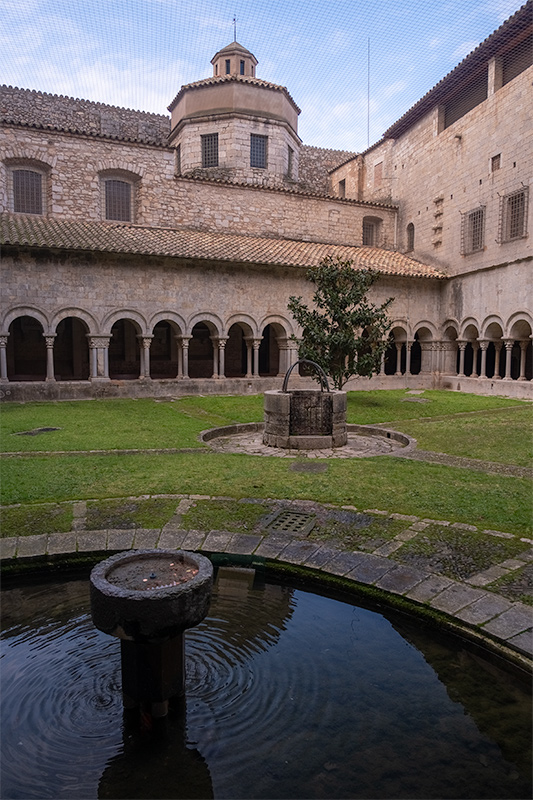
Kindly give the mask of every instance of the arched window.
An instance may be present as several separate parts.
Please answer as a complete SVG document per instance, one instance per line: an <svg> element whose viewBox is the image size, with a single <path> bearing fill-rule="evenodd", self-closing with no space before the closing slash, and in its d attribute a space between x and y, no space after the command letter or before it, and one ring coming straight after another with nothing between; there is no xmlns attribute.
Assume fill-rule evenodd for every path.
<svg viewBox="0 0 533 800"><path fill-rule="evenodd" d="M413 223L409 223L407 226L407 252L411 252L414 250L415 232L415 228Z"/></svg>

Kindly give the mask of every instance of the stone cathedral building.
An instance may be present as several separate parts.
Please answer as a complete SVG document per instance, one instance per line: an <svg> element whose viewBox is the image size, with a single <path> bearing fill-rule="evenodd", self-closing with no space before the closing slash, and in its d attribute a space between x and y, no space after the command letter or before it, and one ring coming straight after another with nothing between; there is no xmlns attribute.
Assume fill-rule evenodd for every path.
<svg viewBox="0 0 533 800"><path fill-rule="evenodd" d="M438 387L521 397L532 397L533 267L530 189L533 177L533 1L528 1L384 133L382 139L361 154L305 146L298 134L299 108L287 88L260 79L255 56L235 41L213 56L211 77L181 87L169 106L170 117L6 86L1 87L0 192L2 271L0 319L0 395L9 400L106 396L156 396L201 392L254 392L279 386L280 377L297 358L297 328L286 307L290 295L312 296L305 269L330 254L382 272L370 298L379 303L392 295L390 341L379 376L352 380L347 388Z"/></svg>

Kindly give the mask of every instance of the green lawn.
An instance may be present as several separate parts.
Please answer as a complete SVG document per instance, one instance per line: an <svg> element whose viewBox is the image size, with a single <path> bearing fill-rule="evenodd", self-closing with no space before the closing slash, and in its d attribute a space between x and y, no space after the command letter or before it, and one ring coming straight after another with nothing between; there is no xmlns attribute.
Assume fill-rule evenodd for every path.
<svg viewBox="0 0 533 800"><path fill-rule="evenodd" d="M199 431L232 422L258 421L262 418L263 399L259 396L240 397L187 397L168 402L149 400L104 400L54 403L6 404L1 407L2 444L5 451L43 450L40 456L2 458L2 504L21 504L160 494L204 494L212 496L309 499L460 522L527 536L531 531L532 488L529 480L389 457L328 460L326 473L293 472L289 468L293 460L214 453L197 442ZM519 465L531 464L531 403L430 390L419 396L400 390L388 392L356 392L348 394L349 422L387 424L416 436L420 448ZM46 450L161 448L169 447L197 447L197 453L120 455L46 455ZM56 431L26 437L12 434L41 427L61 427ZM427 403L412 403L409 398L422 397Z"/></svg>

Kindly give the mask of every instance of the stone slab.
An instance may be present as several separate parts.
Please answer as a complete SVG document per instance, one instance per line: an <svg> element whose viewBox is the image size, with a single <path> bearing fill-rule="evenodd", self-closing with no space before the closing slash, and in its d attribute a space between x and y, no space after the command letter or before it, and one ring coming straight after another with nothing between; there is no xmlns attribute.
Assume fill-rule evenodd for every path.
<svg viewBox="0 0 533 800"><path fill-rule="evenodd" d="M512 603L506 599L500 596L491 594L487 592L485 596L457 612L455 616L460 619L468 623L479 625L484 623L507 610L511 607Z"/></svg>
<svg viewBox="0 0 533 800"><path fill-rule="evenodd" d="M496 565L484 571L471 576L465 579L467 583L476 586L484 586L493 582L503 576L509 574L510 570L503 568L499 565Z"/></svg>
<svg viewBox="0 0 533 800"><path fill-rule="evenodd" d="M269 536L265 537L257 549L255 554L267 558L276 558L288 544L292 541L291 537L284 535L278 535L274 534Z"/></svg>
<svg viewBox="0 0 533 800"><path fill-rule="evenodd" d="M525 566L527 562L516 558L510 558L498 564L501 567L510 570L514 570L519 568Z"/></svg>
<svg viewBox="0 0 533 800"><path fill-rule="evenodd" d="M213 530L208 533L202 545L202 549L211 552L225 552L228 544L232 537L232 533L227 531Z"/></svg>
<svg viewBox="0 0 533 800"><path fill-rule="evenodd" d="M358 564L350 572L348 577L363 583L369 584L373 584L387 572L393 569L395 562L373 554L364 553Z"/></svg>
<svg viewBox="0 0 533 800"><path fill-rule="evenodd" d="M508 644L512 645L531 657L533 657L533 630L529 630L508 639Z"/></svg>
<svg viewBox="0 0 533 800"><path fill-rule="evenodd" d="M397 566L387 572L375 582L375 586L394 593L403 595L414 586L428 577L428 573L405 566Z"/></svg>
<svg viewBox="0 0 533 800"><path fill-rule="evenodd" d="M244 534L234 534L231 539L226 549L226 552L234 554L245 555L251 555L257 548L264 538L260 535Z"/></svg>
<svg viewBox="0 0 533 800"><path fill-rule="evenodd" d="M484 596L484 593L480 590L457 583L452 583L452 585L430 600L430 605L439 610L451 614L455 614L461 609L469 605Z"/></svg>
<svg viewBox="0 0 533 800"><path fill-rule="evenodd" d="M320 546L318 550L311 554L305 562L305 566L307 566L319 569L329 562L330 562L341 554L341 552L335 548L324 546Z"/></svg>
<svg viewBox="0 0 533 800"><path fill-rule="evenodd" d="M107 549L119 551L131 549L133 545L135 530L129 530L109 529L107 537Z"/></svg>
<svg viewBox="0 0 533 800"><path fill-rule="evenodd" d="M483 626L483 630L504 639L508 639L533 627L533 608L521 603L516 603L508 610L503 613Z"/></svg>
<svg viewBox="0 0 533 800"><path fill-rule="evenodd" d="M107 543L107 530L98 530L94 531L80 532L77 535L77 548L78 552L105 551Z"/></svg>
<svg viewBox="0 0 533 800"><path fill-rule="evenodd" d="M402 541L390 541L385 543L372 552L374 554L380 556L386 557L402 547L404 542Z"/></svg>
<svg viewBox="0 0 533 800"><path fill-rule="evenodd" d="M315 552L320 548L320 544L317 542L303 541L293 541L284 548L279 555L279 559L282 561L295 564L302 564Z"/></svg>
<svg viewBox="0 0 533 800"><path fill-rule="evenodd" d="M135 549L156 549L158 541L160 537L160 529L139 529L135 531L133 545Z"/></svg>
<svg viewBox="0 0 533 800"><path fill-rule="evenodd" d="M349 574L365 555L364 553L358 552L340 552L340 555L334 557L331 561L326 563L323 570L328 573L340 576L347 576L352 577Z"/></svg>
<svg viewBox="0 0 533 800"><path fill-rule="evenodd" d="M183 550L195 551L201 549L203 543L205 539L205 533L200 531L192 530L187 533L184 539L181 546Z"/></svg>
<svg viewBox="0 0 533 800"><path fill-rule="evenodd" d="M76 552L76 548L77 536L76 532L72 531L67 533L51 533L48 538L47 553L51 555Z"/></svg>
<svg viewBox="0 0 533 800"><path fill-rule="evenodd" d="M13 558L16 553L17 537L9 537L4 539L0 539L0 559L6 559Z"/></svg>
<svg viewBox="0 0 533 800"><path fill-rule="evenodd" d="M46 554L48 534L42 534L40 535L34 535L26 537L18 537L17 544L17 558L40 556Z"/></svg>
<svg viewBox="0 0 533 800"><path fill-rule="evenodd" d="M407 597L419 602L426 602L430 600L452 584L452 580L443 576L436 575L432 575L414 587L407 593Z"/></svg>
<svg viewBox="0 0 533 800"><path fill-rule="evenodd" d="M187 534L187 531L180 529L170 529L164 528L160 536L158 544L158 548L163 549L175 549L177 550L182 548L182 544Z"/></svg>

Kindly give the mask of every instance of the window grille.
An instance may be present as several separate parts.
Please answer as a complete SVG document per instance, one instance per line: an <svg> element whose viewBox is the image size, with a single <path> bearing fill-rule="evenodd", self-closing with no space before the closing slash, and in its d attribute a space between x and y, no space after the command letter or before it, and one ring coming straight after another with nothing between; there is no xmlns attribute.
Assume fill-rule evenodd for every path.
<svg viewBox="0 0 533 800"><path fill-rule="evenodd" d="M374 222L363 220L363 238L362 243L366 246L375 246L375 226Z"/></svg>
<svg viewBox="0 0 533 800"><path fill-rule="evenodd" d="M345 198L346 196L346 180L344 179L338 182L338 194L340 198Z"/></svg>
<svg viewBox="0 0 533 800"><path fill-rule="evenodd" d="M494 172L500 169L501 163L501 154L497 154L491 158L491 171Z"/></svg>
<svg viewBox="0 0 533 800"><path fill-rule="evenodd" d="M230 74L230 59L226 59L225 62L225 72L226 74Z"/></svg>
<svg viewBox="0 0 533 800"><path fill-rule="evenodd" d="M240 75L244 76L245 74L245 62L244 60L240 60Z"/></svg>
<svg viewBox="0 0 533 800"><path fill-rule="evenodd" d="M500 201L500 242L506 242L525 237L527 232L528 187L525 187L502 197Z"/></svg>
<svg viewBox="0 0 533 800"><path fill-rule="evenodd" d="M36 214L43 215L43 177L41 173L26 169L18 169L12 171L13 191L13 211L21 213Z"/></svg>
<svg viewBox="0 0 533 800"><path fill-rule="evenodd" d="M462 215L461 226L461 253L465 255L483 250L484 246L484 237L485 207L481 206L476 209L467 212Z"/></svg>
<svg viewBox="0 0 533 800"><path fill-rule="evenodd" d="M124 221L132 221L131 210L131 184L121 180L115 179L109 179L105 181L105 217L107 220Z"/></svg>
<svg viewBox="0 0 533 800"><path fill-rule="evenodd" d="M267 164L267 137L261 135L251 134L250 141L250 166L258 168L266 168Z"/></svg>
<svg viewBox="0 0 533 800"><path fill-rule="evenodd" d="M215 167L219 165L218 152L218 133L214 133L201 136L202 150L202 167Z"/></svg>

